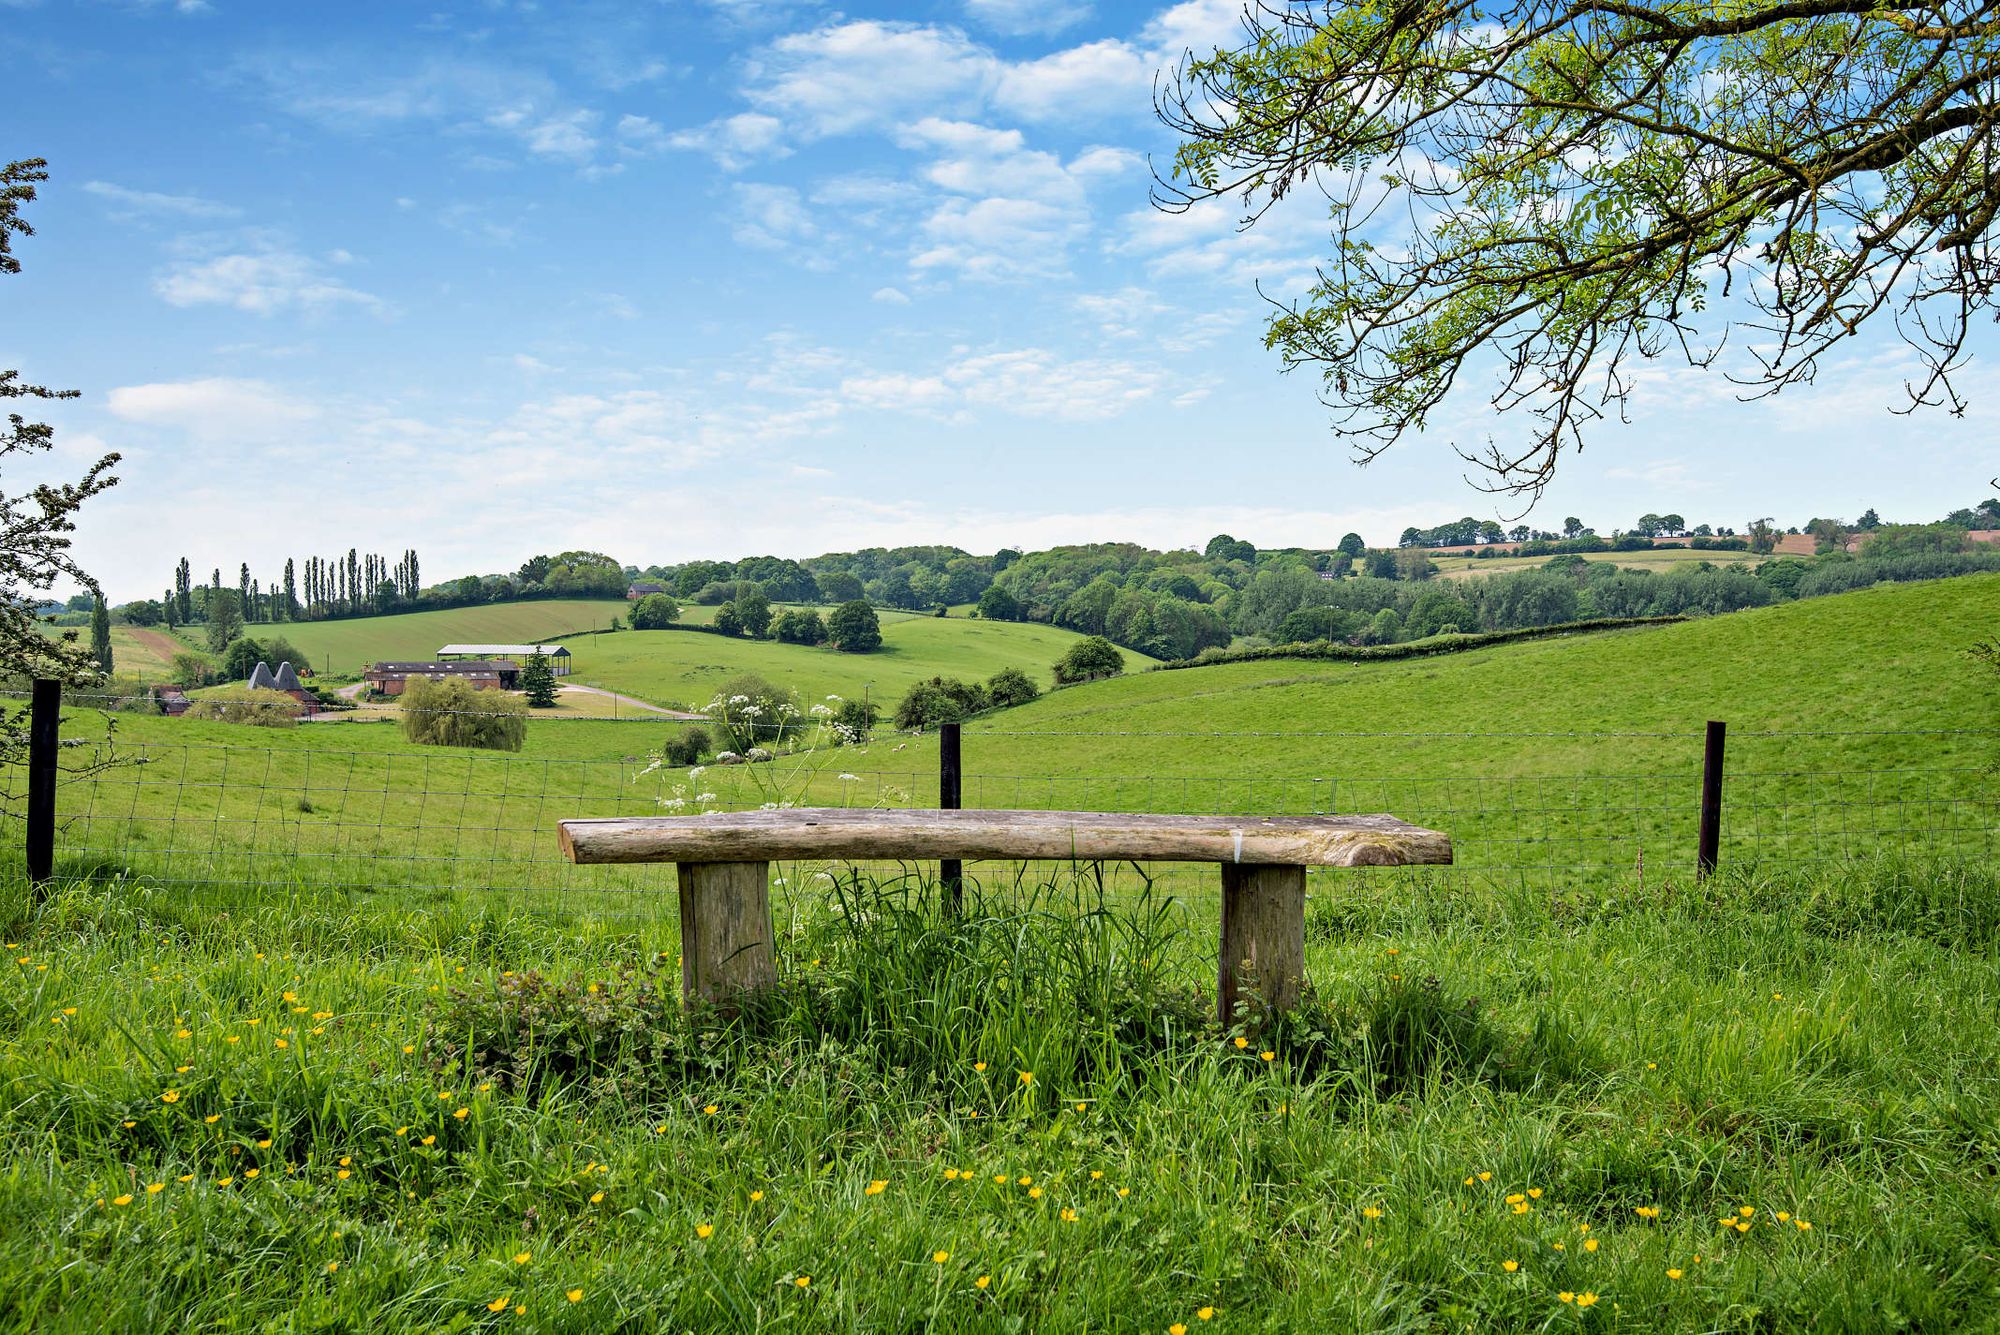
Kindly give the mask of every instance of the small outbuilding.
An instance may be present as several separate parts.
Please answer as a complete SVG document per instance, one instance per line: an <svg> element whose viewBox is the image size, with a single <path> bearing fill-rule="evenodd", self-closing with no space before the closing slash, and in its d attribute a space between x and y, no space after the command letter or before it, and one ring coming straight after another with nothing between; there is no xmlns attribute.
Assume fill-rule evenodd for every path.
<svg viewBox="0 0 2000 1335"><path fill-rule="evenodd" d="M431 680L454 679L467 681L477 689L510 689L518 675L518 666L514 662L502 660L463 660L447 662L412 661L408 662L384 661L371 664L364 675L370 689L393 697L401 695L411 680Z"/></svg>
<svg viewBox="0 0 2000 1335"><path fill-rule="evenodd" d="M571 653L565 646L551 644L455 644L442 647L436 653L436 658L441 662L460 660L485 660L508 659L517 661L537 657L546 658L554 676L567 676L571 669Z"/></svg>

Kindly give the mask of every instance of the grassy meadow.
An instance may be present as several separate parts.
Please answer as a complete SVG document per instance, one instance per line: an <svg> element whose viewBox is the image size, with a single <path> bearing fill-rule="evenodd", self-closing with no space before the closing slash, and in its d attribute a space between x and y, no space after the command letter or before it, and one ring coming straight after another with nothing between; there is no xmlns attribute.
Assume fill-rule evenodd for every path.
<svg viewBox="0 0 2000 1335"><path fill-rule="evenodd" d="M865 693L887 712L912 684L938 675L984 681L1005 668L1021 668L1046 689L1052 664L1080 638L1075 632L1040 624L985 621L963 616L880 615L883 647L869 654L845 654L836 649L669 631L635 632L591 637L571 644L578 656L572 679L668 706L699 708L707 704L726 680L741 673L754 673L794 690L809 703L833 694L860 701ZM1128 670L1136 671L1156 661L1125 648Z"/></svg>
<svg viewBox="0 0 2000 1335"><path fill-rule="evenodd" d="M1681 563L1706 560L1718 566L1758 562L1769 558L1738 551L1657 548L1628 552L1580 553L1585 561L1610 563L1624 568L1649 570L1663 574ZM1431 558L1442 578L1461 578L1486 574L1496 574L1540 567L1552 558L1545 556L1499 556L1484 558L1444 555Z"/></svg>
<svg viewBox="0 0 2000 1335"><path fill-rule="evenodd" d="M339 620L248 626L245 633L257 639L281 636L311 657L315 671L357 676L370 662L384 660L428 660L446 643L521 643L557 640L572 634L608 627L611 618L628 616L630 604L621 599L547 599ZM199 626L189 633L199 637Z"/></svg>
<svg viewBox="0 0 2000 1335"><path fill-rule="evenodd" d="M1387 873L1314 872L1315 896L1338 899L1359 880L1385 877L1419 895L1445 884L1565 892L1579 885L1685 879L1693 858L1702 722L1716 716L1731 723L1722 852L1731 864L1766 867L1885 851L2000 853L2000 810L1991 776L1992 732L1935 730L2000 728L1990 688L1963 647L1991 635L2000 612L2000 578L1983 576L1878 589L1669 626L1508 645L1439 658L1383 663L1268 661L1133 676L1062 691L966 725L964 799L969 806L1261 814L1385 811L1453 835L1456 868ZM233 885L326 889L387 905L429 902L475 888L522 907L577 899L606 914L671 915L671 867L573 867L559 857L553 832L559 819L792 803L931 807L938 800L935 738L881 733L868 744L695 774L649 763L678 723L537 717L519 755L414 748L390 720L255 730L190 720L117 716L116 754L127 762L62 787L61 865L99 878L130 870L194 895ZM1151 868L1160 884L1206 915L1218 890L1212 868ZM103 738L105 717L77 708L64 733L79 744ZM981 623L919 618L889 626L890 634L982 629ZM713 637L660 632L601 637L730 647ZM1109 869L1120 893L1140 883L1134 868ZM1006 881L1011 868L974 864L975 877ZM99 754L86 744L64 754L73 766ZM820 869L780 868L795 885Z"/></svg>
<svg viewBox="0 0 2000 1335"><path fill-rule="evenodd" d="M774 867L780 989L736 1022L680 1010L672 867L570 868L555 849L557 819L790 800L934 804L935 741L898 735L749 769L655 770L645 757L678 724L536 719L518 756L414 749L386 722L250 731L216 723L116 715L119 766L63 785L58 881L40 904L0 866L0 1322L43 1331L202 1329L1222 1331L1794 1331L1991 1328L2000 1295L2000 1030L1964 1021L2000 1006L1993 689L1963 650L2000 622L2000 576L1886 587L1706 620L1387 663L1262 662L1132 676L1062 691L966 727L967 804L1231 812L1388 810L1454 834L1457 869L1314 873L1307 906L1309 1002L1292 1016L1213 1020L1214 869L974 866L966 916L941 918L922 868ZM1732 722L1722 874L1689 876L1700 723ZM74 709L65 737L101 738L107 717ZM891 635L986 627L915 617Z"/></svg>
<svg viewBox="0 0 2000 1335"><path fill-rule="evenodd" d="M1605 888L1581 897L1445 889L1423 898L1378 888L1309 910L1310 1003L1288 1019L1218 1030L1205 1012L1213 933L1145 899L1104 904L1086 878L974 894L964 920L939 919L920 887L850 882L780 915L780 988L766 1007L729 1025L677 1008L672 921L610 920L563 906L509 914L471 894L401 910L310 888L195 904L134 879L62 884L36 909L16 879L0 890L7 956L0 982L0 1314L35 1331L274 1329L545 1331L1851 1331L1987 1329L2000 1302L2000 1030L1962 1022L2000 1007L2000 883L1986 866L1879 864L1716 878L1696 892Z"/></svg>

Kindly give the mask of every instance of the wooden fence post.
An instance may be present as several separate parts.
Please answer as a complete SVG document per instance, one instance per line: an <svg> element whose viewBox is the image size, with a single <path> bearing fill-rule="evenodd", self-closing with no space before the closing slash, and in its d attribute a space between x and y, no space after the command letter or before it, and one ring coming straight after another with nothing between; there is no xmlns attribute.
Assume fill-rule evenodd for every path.
<svg viewBox="0 0 2000 1335"><path fill-rule="evenodd" d="M39 891L52 875L53 867L58 742L61 701L60 682L37 678L33 683L30 711L27 796L26 863L30 883Z"/></svg>
<svg viewBox="0 0 2000 1335"><path fill-rule="evenodd" d="M1247 984L1252 983L1267 1010L1277 1013L1297 1006L1304 981L1304 924L1305 868L1301 865L1222 864L1222 895L1218 982L1219 1021L1226 1029L1243 1018L1236 1013Z"/></svg>
<svg viewBox="0 0 2000 1335"><path fill-rule="evenodd" d="M961 724L950 722L941 725L939 734L940 794L940 810L961 810L962 785L961 770ZM962 912L962 861L955 859L944 859L939 865L941 887L954 914Z"/></svg>
<svg viewBox="0 0 2000 1335"><path fill-rule="evenodd" d="M1705 742L1698 832L1697 879L1704 879L1714 871L1718 863L1726 722L1712 720L1707 723Z"/></svg>

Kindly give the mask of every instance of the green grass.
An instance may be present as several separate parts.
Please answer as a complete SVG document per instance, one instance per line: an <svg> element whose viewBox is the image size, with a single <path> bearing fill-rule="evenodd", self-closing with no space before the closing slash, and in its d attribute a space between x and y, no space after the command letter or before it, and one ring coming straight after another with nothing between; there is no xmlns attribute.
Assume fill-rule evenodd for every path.
<svg viewBox="0 0 2000 1335"><path fill-rule="evenodd" d="M1739 551L1682 549L1667 548L1626 552L1580 553L1585 561L1610 563L1625 568L1651 570L1661 574L1685 562L1706 560L1718 565L1753 563L1770 558ZM1540 567L1553 558L1548 556L1473 558L1447 556L1431 558L1440 575L1446 578L1460 578L1485 574L1495 574Z"/></svg>
<svg viewBox="0 0 2000 1335"><path fill-rule="evenodd" d="M1893 586L1658 628L1508 645L1441 658L1376 664L1271 661L1138 675L1066 690L966 726L964 799L969 806L1267 814L1382 810L1453 835L1462 878L1557 891L1600 875L1685 876L1693 856L1702 724L1711 716L1730 722L1723 855L1732 862L1846 857L1887 847L1993 853L2000 841L1990 733L1935 734L1916 730L2000 728L1989 682L1962 649L1996 633L2000 576ZM414 749L390 722L315 725L281 731L121 715L119 751L145 762L62 788L67 866L130 869L187 886L285 881L302 856L315 883L370 890L461 885L542 895L670 886L670 868L570 868L555 852L554 823L567 817L658 814L666 802L713 793L712 804L935 805L938 796L935 739L884 734L868 744L747 769L649 770L646 760L679 723L535 719L520 756ZM663 632L602 637L733 651L732 641ZM1180 867L1162 872L1174 890L1212 899L1212 875ZM103 735L98 715L76 710L65 729L76 741ZM892 640L952 625L922 618L890 625ZM830 651L793 650L801 663L846 665ZM1436 873L1397 874L1419 893Z"/></svg>
<svg viewBox="0 0 2000 1335"><path fill-rule="evenodd" d="M1374 879L1310 908L1308 968L1319 995L1291 1021L1247 1032L1240 1050L1203 1017L1214 925L1154 900L1101 903L1086 880L995 891L954 924L900 885L781 896L780 993L747 1024L718 1027L674 1008L672 921L511 913L463 893L400 909L312 887L196 904L132 880L64 886L32 913L17 879L0 888L7 952L0 990L0 1309L10 1327L43 1331L218 1329L1198 1331L1854 1331L1988 1329L2000 1298L1999 1029L1965 1021L2000 1007L2000 890L1990 866L1865 866L1778 877L1723 876L1692 895L1605 884L1582 898L1450 889L1415 898Z"/></svg>
<svg viewBox="0 0 2000 1335"><path fill-rule="evenodd" d="M371 662L383 660L428 660L446 643L522 643L556 640L575 633L608 626L610 618L628 616L630 606L625 600L552 599L339 620L249 626L245 632L257 640L281 636L308 655L317 671L357 675Z"/></svg>
<svg viewBox="0 0 2000 1335"><path fill-rule="evenodd" d="M982 682L1007 667L1020 668L1047 688L1052 664L1080 638L1073 632L1050 626L949 617L883 615L883 647L868 654L848 654L832 649L673 631L635 632L593 637L572 644L578 655L574 679L668 706L701 708L729 677L749 671L795 691L809 704L834 693L850 700L868 696L887 713L912 683L938 675ZM1155 661L1125 648L1128 667L1135 671Z"/></svg>

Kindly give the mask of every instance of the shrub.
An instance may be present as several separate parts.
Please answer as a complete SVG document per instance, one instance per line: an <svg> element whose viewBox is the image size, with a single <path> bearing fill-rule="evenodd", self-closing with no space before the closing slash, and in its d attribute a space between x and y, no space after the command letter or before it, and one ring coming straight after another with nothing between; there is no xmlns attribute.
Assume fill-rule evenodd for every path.
<svg viewBox="0 0 2000 1335"><path fill-rule="evenodd" d="M945 723L955 722L988 708L991 702L984 687L950 678L934 677L926 681L913 684L899 703L894 716L895 727L907 730L923 730Z"/></svg>
<svg viewBox="0 0 2000 1335"><path fill-rule="evenodd" d="M983 619L998 621L1021 621L1024 617L1025 611L1020 601L1004 589L994 585L987 588L981 595L977 604L977 615Z"/></svg>
<svg viewBox="0 0 2000 1335"><path fill-rule="evenodd" d="M222 656L221 670L225 678L243 682L249 678L257 662L264 658L264 648L256 641L248 637L242 637L232 642Z"/></svg>
<svg viewBox="0 0 2000 1335"><path fill-rule="evenodd" d="M862 701L842 700L834 711L832 722L845 733L846 737L858 743L865 741L878 719L880 710L871 703Z"/></svg>
<svg viewBox="0 0 2000 1335"><path fill-rule="evenodd" d="M1031 702L1042 693L1036 683L1018 668L1008 668L994 675L987 684L986 691L993 706L1008 707Z"/></svg>
<svg viewBox="0 0 2000 1335"><path fill-rule="evenodd" d="M771 624L773 615L768 597L753 581L745 581L741 590L731 605L746 634L755 637L762 637Z"/></svg>
<svg viewBox="0 0 2000 1335"><path fill-rule="evenodd" d="M632 628L636 630L652 630L666 628L679 619L680 607L677 601L665 593L655 593L644 596L637 601L630 614Z"/></svg>
<svg viewBox="0 0 2000 1335"><path fill-rule="evenodd" d="M182 652L174 655L168 677L175 684L188 689L207 685L213 678L214 668L210 660L200 654L192 652Z"/></svg>
<svg viewBox="0 0 2000 1335"><path fill-rule="evenodd" d="M444 678L436 680L412 679L401 697L401 722L404 736L414 744L520 751L526 735L526 703L519 698L497 690L482 690L461 679Z"/></svg>
<svg viewBox="0 0 2000 1335"><path fill-rule="evenodd" d="M825 624L816 611L809 609L795 609L786 611L777 616L771 627L773 637L782 642L803 645L819 645L828 638Z"/></svg>
<svg viewBox="0 0 2000 1335"><path fill-rule="evenodd" d="M720 606L712 623L717 633L732 636L739 636L743 633L744 625L733 603Z"/></svg>
<svg viewBox="0 0 2000 1335"><path fill-rule="evenodd" d="M676 767L687 767L698 763L712 751L713 743L710 734L704 729L695 725L688 725L676 736L669 738L662 750L667 764Z"/></svg>
<svg viewBox="0 0 2000 1335"><path fill-rule="evenodd" d="M725 682L707 708L713 722L718 726L733 751L744 752L755 746L774 746L799 731L804 721L792 692L781 688L754 674L741 674Z"/></svg>
<svg viewBox="0 0 2000 1335"><path fill-rule="evenodd" d="M675 981L649 969L625 970L612 979L552 979L533 971L505 974L478 988L454 988L428 1008L424 1056L435 1067L464 1072L464 1082L493 1081L506 1092L532 1096L549 1089L574 1088L579 1094L616 1098L643 1098L673 1088L689 1071L690 1046Z"/></svg>
<svg viewBox="0 0 2000 1335"><path fill-rule="evenodd" d="M195 702L187 712L187 717L250 726L288 728L295 725L300 708L299 703L286 693L244 686L226 688Z"/></svg>
<svg viewBox="0 0 2000 1335"><path fill-rule="evenodd" d="M1054 681L1060 686L1114 677L1123 673L1125 664L1122 653L1108 640L1100 636L1086 636L1073 645L1053 666Z"/></svg>
<svg viewBox="0 0 2000 1335"><path fill-rule="evenodd" d="M880 647L882 640L878 618L873 607L866 600L856 599L842 604L831 613L827 620L828 637L837 649L847 652L870 652Z"/></svg>

